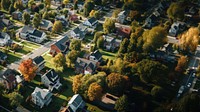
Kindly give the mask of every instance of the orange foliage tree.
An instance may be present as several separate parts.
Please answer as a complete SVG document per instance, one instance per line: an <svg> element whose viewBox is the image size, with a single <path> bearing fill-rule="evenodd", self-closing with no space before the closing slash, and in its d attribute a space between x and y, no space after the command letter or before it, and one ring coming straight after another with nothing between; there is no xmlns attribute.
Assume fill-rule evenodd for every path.
<svg viewBox="0 0 200 112"><path fill-rule="evenodd" d="M100 98L102 94L103 89L102 88L99 84L94 82L95 83L90 84L88 91L88 96L90 101L93 101Z"/></svg>
<svg viewBox="0 0 200 112"><path fill-rule="evenodd" d="M33 64L33 60L31 59L26 59L28 60L23 60L19 66L19 68L18 68L21 73L24 77L25 81L29 81L33 80L36 75L36 73L37 67Z"/></svg>

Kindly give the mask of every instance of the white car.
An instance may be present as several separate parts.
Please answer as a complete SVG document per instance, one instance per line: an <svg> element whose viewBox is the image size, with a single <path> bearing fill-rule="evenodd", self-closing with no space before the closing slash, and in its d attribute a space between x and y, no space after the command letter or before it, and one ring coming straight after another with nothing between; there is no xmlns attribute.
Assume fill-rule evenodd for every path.
<svg viewBox="0 0 200 112"><path fill-rule="evenodd" d="M194 74L193 72L192 77L195 77L195 73Z"/></svg>
<svg viewBox="0 0 200 112"><path fill-rule="evenodd" d="M188 83L187 87L191 87L191 83Z"/></svg>

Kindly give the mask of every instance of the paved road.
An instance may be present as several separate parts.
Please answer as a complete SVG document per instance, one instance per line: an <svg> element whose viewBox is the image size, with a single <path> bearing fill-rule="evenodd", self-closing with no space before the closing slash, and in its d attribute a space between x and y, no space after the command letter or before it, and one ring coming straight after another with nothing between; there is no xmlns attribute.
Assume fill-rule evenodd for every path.
<svg viewBox="0 0 200 112"><path fill-rule="evenodd" d="M0 111L2 109L7 112L11 112L11 111L4 107L0 105Z"/></svg>

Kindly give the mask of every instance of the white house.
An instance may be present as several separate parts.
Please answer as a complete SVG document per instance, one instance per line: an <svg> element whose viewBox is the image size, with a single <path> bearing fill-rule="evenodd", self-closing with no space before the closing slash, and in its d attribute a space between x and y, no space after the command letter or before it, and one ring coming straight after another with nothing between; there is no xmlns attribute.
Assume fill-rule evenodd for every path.
<svg viewBox="0 0 200 112"><path fill-rule="evenodd" d="M83 109L85 109L83 108L87 105L86 104L83 100L81 96L78 94L74 95L73 96L68 103L68 109L72 111L69 112L73 111L71 112L77 112L78 109L81 109L79 110Z"/></svg>
<svg viewBox="0 0 200 112"><path fill-rule="evenodd" d="M81 40L85 38L85 32L84 31L80 31L82 30L78 27L76 28L72 30L71 29L70 36L72 38Z"/></svg>
<svg viewBox="0 0 200 112"><path fill-rule="evenodd" d="M96 62L100 62L101 64L102 58L102 54L98 51L100 50L95 50L97 51L92 52L89 57L89 60L96 61Z"/></svg>
<svg viewBox="0 0 200 112"><path fill-rule="evenodd" d="M53 26L53 23L51 21L44 19L43 18L39 26L41 28L39 29L51 31Z"/></svg>
<svg viewBox="0 0 200 112"><path fill-rule="evenodd" d="M91 18L90 18L83 22L83 25L88 26L90 28L91 28L95 29L98 23L97 19L93 17Z"/></svg>
<svg viewBox="0 0 200 112"><path fill-rule="evenodd" d="M45 40L46 36L46 34L45 33L34 28L30 26L26 26L28 25L24 26L20 32L19 33L19 37L23 39L32 41L38 43L40 43Z"/></svg>
<svg viewBox="0 0 200 112"><path fill-rule="evenodd" d="M56 72L54 72L56 71L52 69L48 71L48 72L41 76L41 82L47 87L49 87L47 88L51 91L53 91L54 87L56 90L59 90L62 85L60 82L60 78Z"/></svg>
<svg viewBox="0 0 200 112"><path fill-rule="evenodd" d="M121 11L118 15L117 20L118 22L123 24L125 21L127 16L127 12L125 11Z"/></svg>
<svg viewBox="0 0 200 112"><path fill-rule="evenodd" d="M169 35L172 36L177 36L177 34L184 30L184 29L186 25L184 22L177 22L179 21L175 22L172 24L170 29L169 30Z"/></svg>
<svg viewBox="0 0 200 112"><path fill-rule="evenodd" d="M37 66L38 70L37 68L37 72L40 72L45 66L45 61L43 57L42 56L38 56L33 59L33 63Z"/></svg>
<svg viewBox="0 0 200 112"><path fill-rule="evenodd" d="M52 93L48 90L47 89L43 89L36 87L34 91L31 95L32 99L31 99L33 103L37 105L41 108L43 108L44 105L48 106L48 105L52 100L51 96L52 98Z"/></svg>
<svg viewBox="0 0 200 112"><path fill-rule="evenodd" d="M3 46L11 44L12 40L11 40L9 35L6 33L1 32L0 35L0 46Z"/></svg>

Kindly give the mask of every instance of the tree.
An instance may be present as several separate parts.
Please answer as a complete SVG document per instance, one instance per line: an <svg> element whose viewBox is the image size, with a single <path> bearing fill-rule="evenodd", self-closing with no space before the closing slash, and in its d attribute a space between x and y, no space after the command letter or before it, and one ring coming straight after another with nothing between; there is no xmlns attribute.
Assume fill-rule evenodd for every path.
<svg viewBox="0 0 200 112"><path fill-rule="evenodd" d="M79 40L74 40L76 39L72 40L72 42L70 44L70 50L74 50L79 51L81 50L81 41Z"/></svg>
<svg viewBox="0 0 200 112"><path fill-rule="evenodd" d="M46 7L49 8L51 5L51 0L45 0Z"/></svg>
<svg viewBox="0 0 200 112"><path fill-rule="evenodd" d="M158 84L162 84L162 83L167 81L167 70L168 70L167 66L164 65L156 61L149 60L147 59L143 59L143 60L136 64L136 66L137 72L140 77L140 78L143 82L150 83L150 82Z"/></svg>
<svg viewBox="0 0 200 112"><path fill-rule="evenodd" d="M81 88L82 82L82 80L81 80L83 76L81 73L80 75L76 75L73 79L72 85L72 89L75 94L79 93Z"/></svg>
<svg viewBox="0 0 200 112"><path fill-rule="evenodd" d="M105 33L112 33L115 29L115 20L108 18L106 18L104 24L103 25L103 29Z"/></svg>
<svg viewBox="0 0 200 112"><path fill-rule="evenodd" d="M15 9L22 10L23 9L23 5L22 0L17 0L16 2L15 0L14 7Z"/></svg>
<svg viewBox="0 0 200 112"><path fill-rule="evenodd" d="M100 12L95 10L93 10L89 13L89 17L99 18L100 16Z"/></svg>
<svg viewBox="0 0 200 112"><path fill-rule="evenodd" d="M28 8L30 8L31 9L33 4L35 4L35 1L33 0L29 0L28 3Z"/></svg>
<svg viewBox="0 0 200 112"><path fill-rule="evenodd" d="M41 20L41 18L39 14L37 13L34 14L33 23L34 27L37 28L39 27Z"/></svg>
<svg viewBox="0 0 200 112"><path fill-rule="evenodd" d="M11 106L15 106L15 107L19 106L22 102L23 100L23 96L20 94L16 92L11 92L13 93L8 94L10 102L11 102Z"/></svg>
<svg viewBox="0 0 200 112"><path fill-rule="evenodd" d="M78 0L76 0L74 3L74 8L73 6L74 10L76 10L78 9Z"/></svg>
<svg viewBox="0 0 200 112"><path fill-rule="evenodd" d="M63 0L63 4L67 5L69 2L69 0Z"/></svg>
<svg viewBox="0 0 200 112"><path fill-rule="evenodd" d="M94 7L94 4L92 2L88 2L86 1L83 7L83 13L86 18Z"/></svg>
<svg viewBox="0 0 200 112"><path fill-rule="evenodd" d="M181 35L179 36L179 40L181 49L183 49L183 50L188 52L192 51L190 52L195 52L196 49L199 43L199 39L200 41L199 37L200 31L199 32L198 28L195 27L191 27L190 29Z"/></svg>
<svg viewBox="0 0 200 112"><path fill-rule="evenodd" d="M129 40L126 38L120 43L120 47L118 51L118 54L125 53L127 52L127 49L129 44Z"/></svg>
<svg viewBox="0 0 200 112"><path fill-rule="evenodd" d="M43 19L48 19L49 17L49 15L47 11L45 11L42 16Z"/></svg>
<svg viewBox="0 0 200 112"><path fill-rule="evenodd" d="M130 19L132 20L137 19L139 15L139 12L135 10L131 10L129 13L128 17L132 18Z"/></svg>
<svg viewBox="0 0 200 112"><path fill-rule="evenodd" d="M185 7L183 3L179 2L173 2L175 3L171 3L170 7L167 9L167 13L169 17L170 18L174 20L181 19L183 19L184 15L184 13Z"/></svg>
<svg viewBox="0 0 200 112"><path fill-rule="evenodd" d="M30 14L26 12L23 13L23 18L22 19L25 25L28 25L30 22Z"/></svg>
<svg viewBox="0 0 200 112"><path fill-rule="evenodd" d="M116 101L114 109L115 108L117 111L118 112L126 112L127 111L128 99L126 95L121 96L117 101Z"/></svg>
<svg viewBox="0 0 200 112"><path fill-rule="evenodd" d="M28 60L24 60L20 63L19 68L19 70L24 77L25 81L29 81L33 80L36 75L37 67L33 64L33 60L31 59L26 59Z"/></svg>
<svg viewBox="0 0 200 112"><path fill-rule="evenodd" d="M12 12L16 11L15 10L14 5L12 3L9 8L9 13L12 14Z"/></svg>
<svg viewBox="0 0 200 112"><path fill-rule="evenodd" d="M54 33L61 33L63 28L61 21L55 21L53 26L52 31Z"/></svg>
<svg viewBox="0 0 200 112"><path fill-rule="evenodd" d="M64 55L62 53L58 53L53 59L52 57L52 63L55 67L56 69L59 68L63 68L65 66L66 62Z"/></svg>
<svg viewBox="0 0 200 112"><path fill-rule="evenodd" d="M79 56L79 52L78 52L74 50L71 51L67 54L66 59L70 67L71 67L72 63L74 65L78 56Z"/></svg>
<svg viewBox="0 0 200 112"><path fill-rule="evenodd" d="M100 99L101 98L103 89L102 88L98 83L94 82L95 83L90 84L88 91L88 96L90 101L95 101L93 100Z"/></svg>
<svg viewBox="0 0 200 112"><path fill-rule="evenodd" d="M102 36L98 38L97 43L97 48L99 48L99 49L104 47L104 38Z"/></svg>
<svg viewBox="0 0 200 112"><path fill-rule="evenodd" d="M2 96L5 89L2 83L0 83L0 98Z"/></svg>
<svg viewBox="0 0 200 112"><path fill-rule="evenodd" d="M100 31L97 31L94 35L93 42L96 44L97 41L100 36L103 36L104 33Z"/></svg>
<svg viewBox="0 0 200 112"><path fill-rule="evenodd" d="M78 74L80 75L77 75L73 78L72 89L75 94L79 93L81 88L82 82L83 74Z"/></svg>
<svg viewBox="0 0 200 112"><path fill-rule="evenodd" d="M8 10L10 5L10 0L1 0L1 8L4 10Z"/></svg>
<svg viewBox="0 0 200 112"><path fill-rule="evenodd" d="M162 97L163 95L162 96L163 88L159 86L154 86L151 91L151 95L155 97L156 98Z"/></svg>
<svg viewBox="0 0 200 112"><path fill-rule="evenodd" d="M139 61L139 57L138 53L133 51L134 52L130 52L125 54L123 59L125 59L123 60L131 63L135 63Z"/></svg>
<svg viewBox="0 0 200 112"><path fill-rule="evenodd" d="M112 14L112 17L117 18L119 13L120 13L121 10L119 9L115 9Z"/></svg>
<svg viewBox="0 0 200 112"><path fill-rule="evenodd" d="M186 56L181 56L178 60L177 67L176 65L175 71L180 72L178 73L183 73L187 65L188 59Z"/></svg>
<svg viewBox="0 0 200 112"><path fill-rule="evenodd" d="M167 34L164 28L160 27L161 26L157 26L155 27L154 27L150 30L145 31L143 34L143 39L144 43L143 46L143 50L147 52L154 51L163 46L167 41Z"/></svg>
<svg viewBox="0 0 200 112"><path fill-rule="evenodd" d="M128 77L126 76L121 75L117 73L112 73L110 74L106 77L106 79L107 85L109 89L110 91L111 89L111 92L119 94L120 93L121 93L126 89L128 81Z"/></svg>
<svg viewBox="0 0 200 112"><path fill-rule="evenodd" d="M200 67L199 65L196 71L196 77L200 78Z"/></svg>

